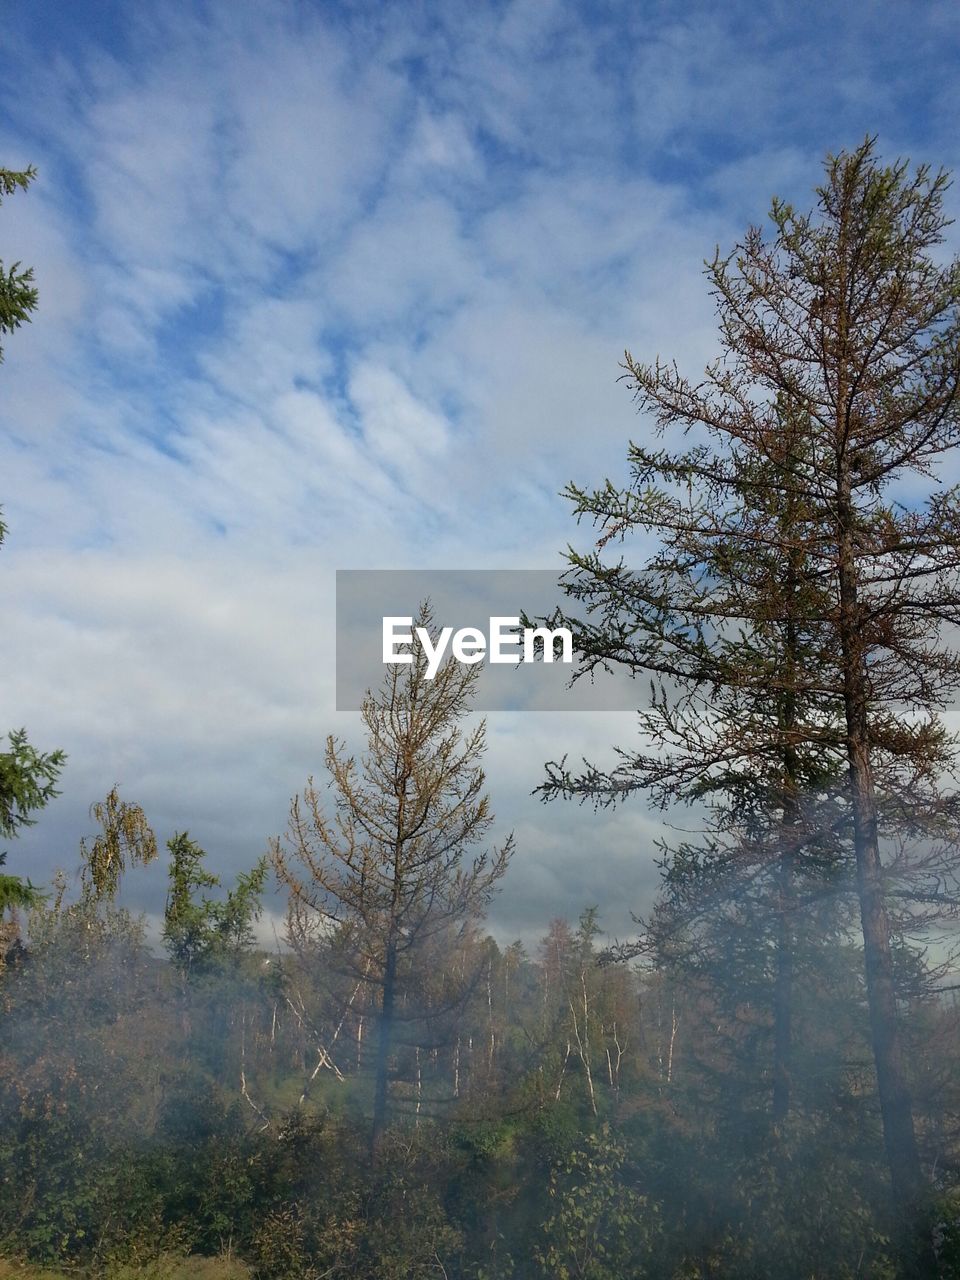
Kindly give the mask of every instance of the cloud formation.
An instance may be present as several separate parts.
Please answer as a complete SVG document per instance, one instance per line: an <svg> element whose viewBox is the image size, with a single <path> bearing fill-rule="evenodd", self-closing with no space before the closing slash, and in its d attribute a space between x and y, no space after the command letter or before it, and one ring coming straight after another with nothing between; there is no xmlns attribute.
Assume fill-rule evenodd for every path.
<svg viewBox="0 0 960 1280"><path fill-rule="evenodd" d="M955 74L960 16L948 7L749 5L511 3L383 6L219 2L141 6L14 0L5 13L0 164L39 166L39 183L0 210L0 254L35 264L42 300L35 322L12 338L0 376L0 496L11 532L0 559L5 625L5 720L70 753L63 796L10 856L36 879L73 858L88 804L115 783L144 804L163 836L188 826L227 877L248 864L282 825L288 797L318 765L326 732L356 735L356 721L333 712L333 572L340 567L552 567L575 530L557 493L567 481L622 475L627 438L646 431L616 380L621 352L673 355L695 372L716 342L700 261L762 217L773 192L806 204L823 155L879 130L884 152L955 165ZM651 840L657 820L639 805L603 819L537 806L528 796L557 747L597 756L631 733L629 716L555 715L491 720L490 780L496 809L521 845L494 922L503 932L526 932L598 900L610 931L623 933L655 883ZM132 899L156 912L163 887L148 875Z"/></svg>

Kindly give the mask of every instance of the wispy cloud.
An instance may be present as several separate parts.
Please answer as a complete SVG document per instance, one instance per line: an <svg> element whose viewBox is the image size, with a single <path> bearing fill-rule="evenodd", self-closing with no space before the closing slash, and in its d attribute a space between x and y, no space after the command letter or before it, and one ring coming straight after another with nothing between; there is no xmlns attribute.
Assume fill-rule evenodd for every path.
<svg viewBox="0 0 960 1280"><path fill-rule="evenodd" d="M621 473L626 439L645 430L616 380L621 352L676 355L695 370L712 353L715 335L699 261L761 217L773 191L807 202L822 154L879 129L884 150L954 164L955 67L960 18L945 6L803 6L515 3L386 6L225 3L60 6L21 0L6 7L0 163L39 165L39 184L0 210L0 254L35 263L42 297L35 323L12 338L0 377L0 495L12 533L0 559L5 625L5 719L72 753L63 797L16 852L40 874L69 858L87 803L119 780L166 828L189 825L228 871L248 862L282 821L287 797L317 765L324 734L357 730L333 712L333 570L342 566L551 565L574 530L556 493L566 481ZM559 736L594 755L629 732L629 718L549 717L491 723L495 805L523 836L502 927L520 931L598 898L618 931L652 884L651 817L639 806L604 821L538 808L527 798ZM588 881L578 870L583 845L595 850ZM141 901L157 907L153 881Z"/></svg>

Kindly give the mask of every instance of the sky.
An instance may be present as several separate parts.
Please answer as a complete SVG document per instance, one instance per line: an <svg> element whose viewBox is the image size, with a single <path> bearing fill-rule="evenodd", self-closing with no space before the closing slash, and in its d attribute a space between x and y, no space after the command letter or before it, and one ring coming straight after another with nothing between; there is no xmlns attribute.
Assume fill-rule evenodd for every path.
<svg viewBox="0 0 960 1280"><path fill-rule="evenodd" d="M0 166L38 168L36 184L0 207L0 259L34 265L41 303L33 321L7 340L0 375L0 499L9 533L0 555L2 722L68 754L61 795L10 849L9 869L42 883L58 865L73 873L92 804L113 786L142 805L162 841L184 828L208 850L210 868L230 881L284 829L290 797L316 773L330 732L360 747L358 715L335 710L334 581L336 569L557 569L567 544L590 545L559 493L569 481L626 480L626 446L651 434L618 378L625 348L644 361L670 356L694 376L718 350L703 261L764 219L773 194L810 208L824 157L876 133L881 156L958 168L960 6L950 3L553 2L348 4L247 0L137 4L68 0L3 0L0 33ZM607 814L534 799L545 761L566 753L602 761L636 732L629 712L490 713L486 770L500 839L512 828L519 848L489 920L497 937L536 939L551 920L596 903L609 936L626 937L657 886L654 840L662 820L639 800ZM164 869L158 865L127 880L126 900L154 920L163 907Z"/></svg>

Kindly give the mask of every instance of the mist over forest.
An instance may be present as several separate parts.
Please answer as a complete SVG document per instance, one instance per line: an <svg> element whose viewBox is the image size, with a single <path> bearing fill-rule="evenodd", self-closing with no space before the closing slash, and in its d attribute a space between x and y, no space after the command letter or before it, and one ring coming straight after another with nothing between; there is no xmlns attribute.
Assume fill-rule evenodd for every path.
<svg viewBox="0 0 960 1280"><path fill-rule="evenodd" d="M944 6L693 7L500 3L475 7L304 3L155 5L13 0L0 59L0 582L5 620L0 765L0 1280L428 1280L953 1280L960 1277L960 453L960 283L954 115L960 17ZM504 620L575 660L496 672Z"/></svg>

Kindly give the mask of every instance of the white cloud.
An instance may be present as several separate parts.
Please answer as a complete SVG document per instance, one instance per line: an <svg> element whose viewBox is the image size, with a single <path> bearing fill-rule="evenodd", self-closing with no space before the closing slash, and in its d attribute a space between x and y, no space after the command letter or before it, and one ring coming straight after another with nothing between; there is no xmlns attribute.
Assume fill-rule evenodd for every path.
<svg viewBox="0 0 960 1280"><path fill-rule="evenodd" d="M239 4L127 6L116 48L49 49L11 33L19 64L4 84L8 116L0 141L6 163L41 165L39 184L0 209L0 254L35 263L42 301L34 324L10 337L0 376L0 496L12 533L0 557L7 720L71 754L63 798L11 854L46 868L71 857L88 803L119 780L165 830L194 828L226 873L248 864L282 823L289 795L318 764L324 734L356 721L333 712L333 571L340 566L548 566L576 531L556 494L566 481L623 476L626 439L645 430L616 378L624 346L641 359L673 354L696 374L716 346L701 260L764 214L773 190L808 191L822 151L862 137L865 112L886 100L884 79L853 18L837 34L857 66L843 94L799 14L695 5L680 23L668 5L620 6L598 12L521 0L499 9L444 4L431 19L414 7L330 10L248 0ZM602 820L557 804L542 810L527 796L560 740L575 753L630 735L630 717L532 716L491 721L490 775L494 806L521 836L502 927L528 932L597 900L618 931L651 887L651 817L641 803ZM904 19L898 46L934 53L944 42L943 15ZM899 142L923 149L943 126L886 103ZM923 64L933 97L951 102L952 66ZM141 900L155 908L161 882L150 872Z"/></svg>

